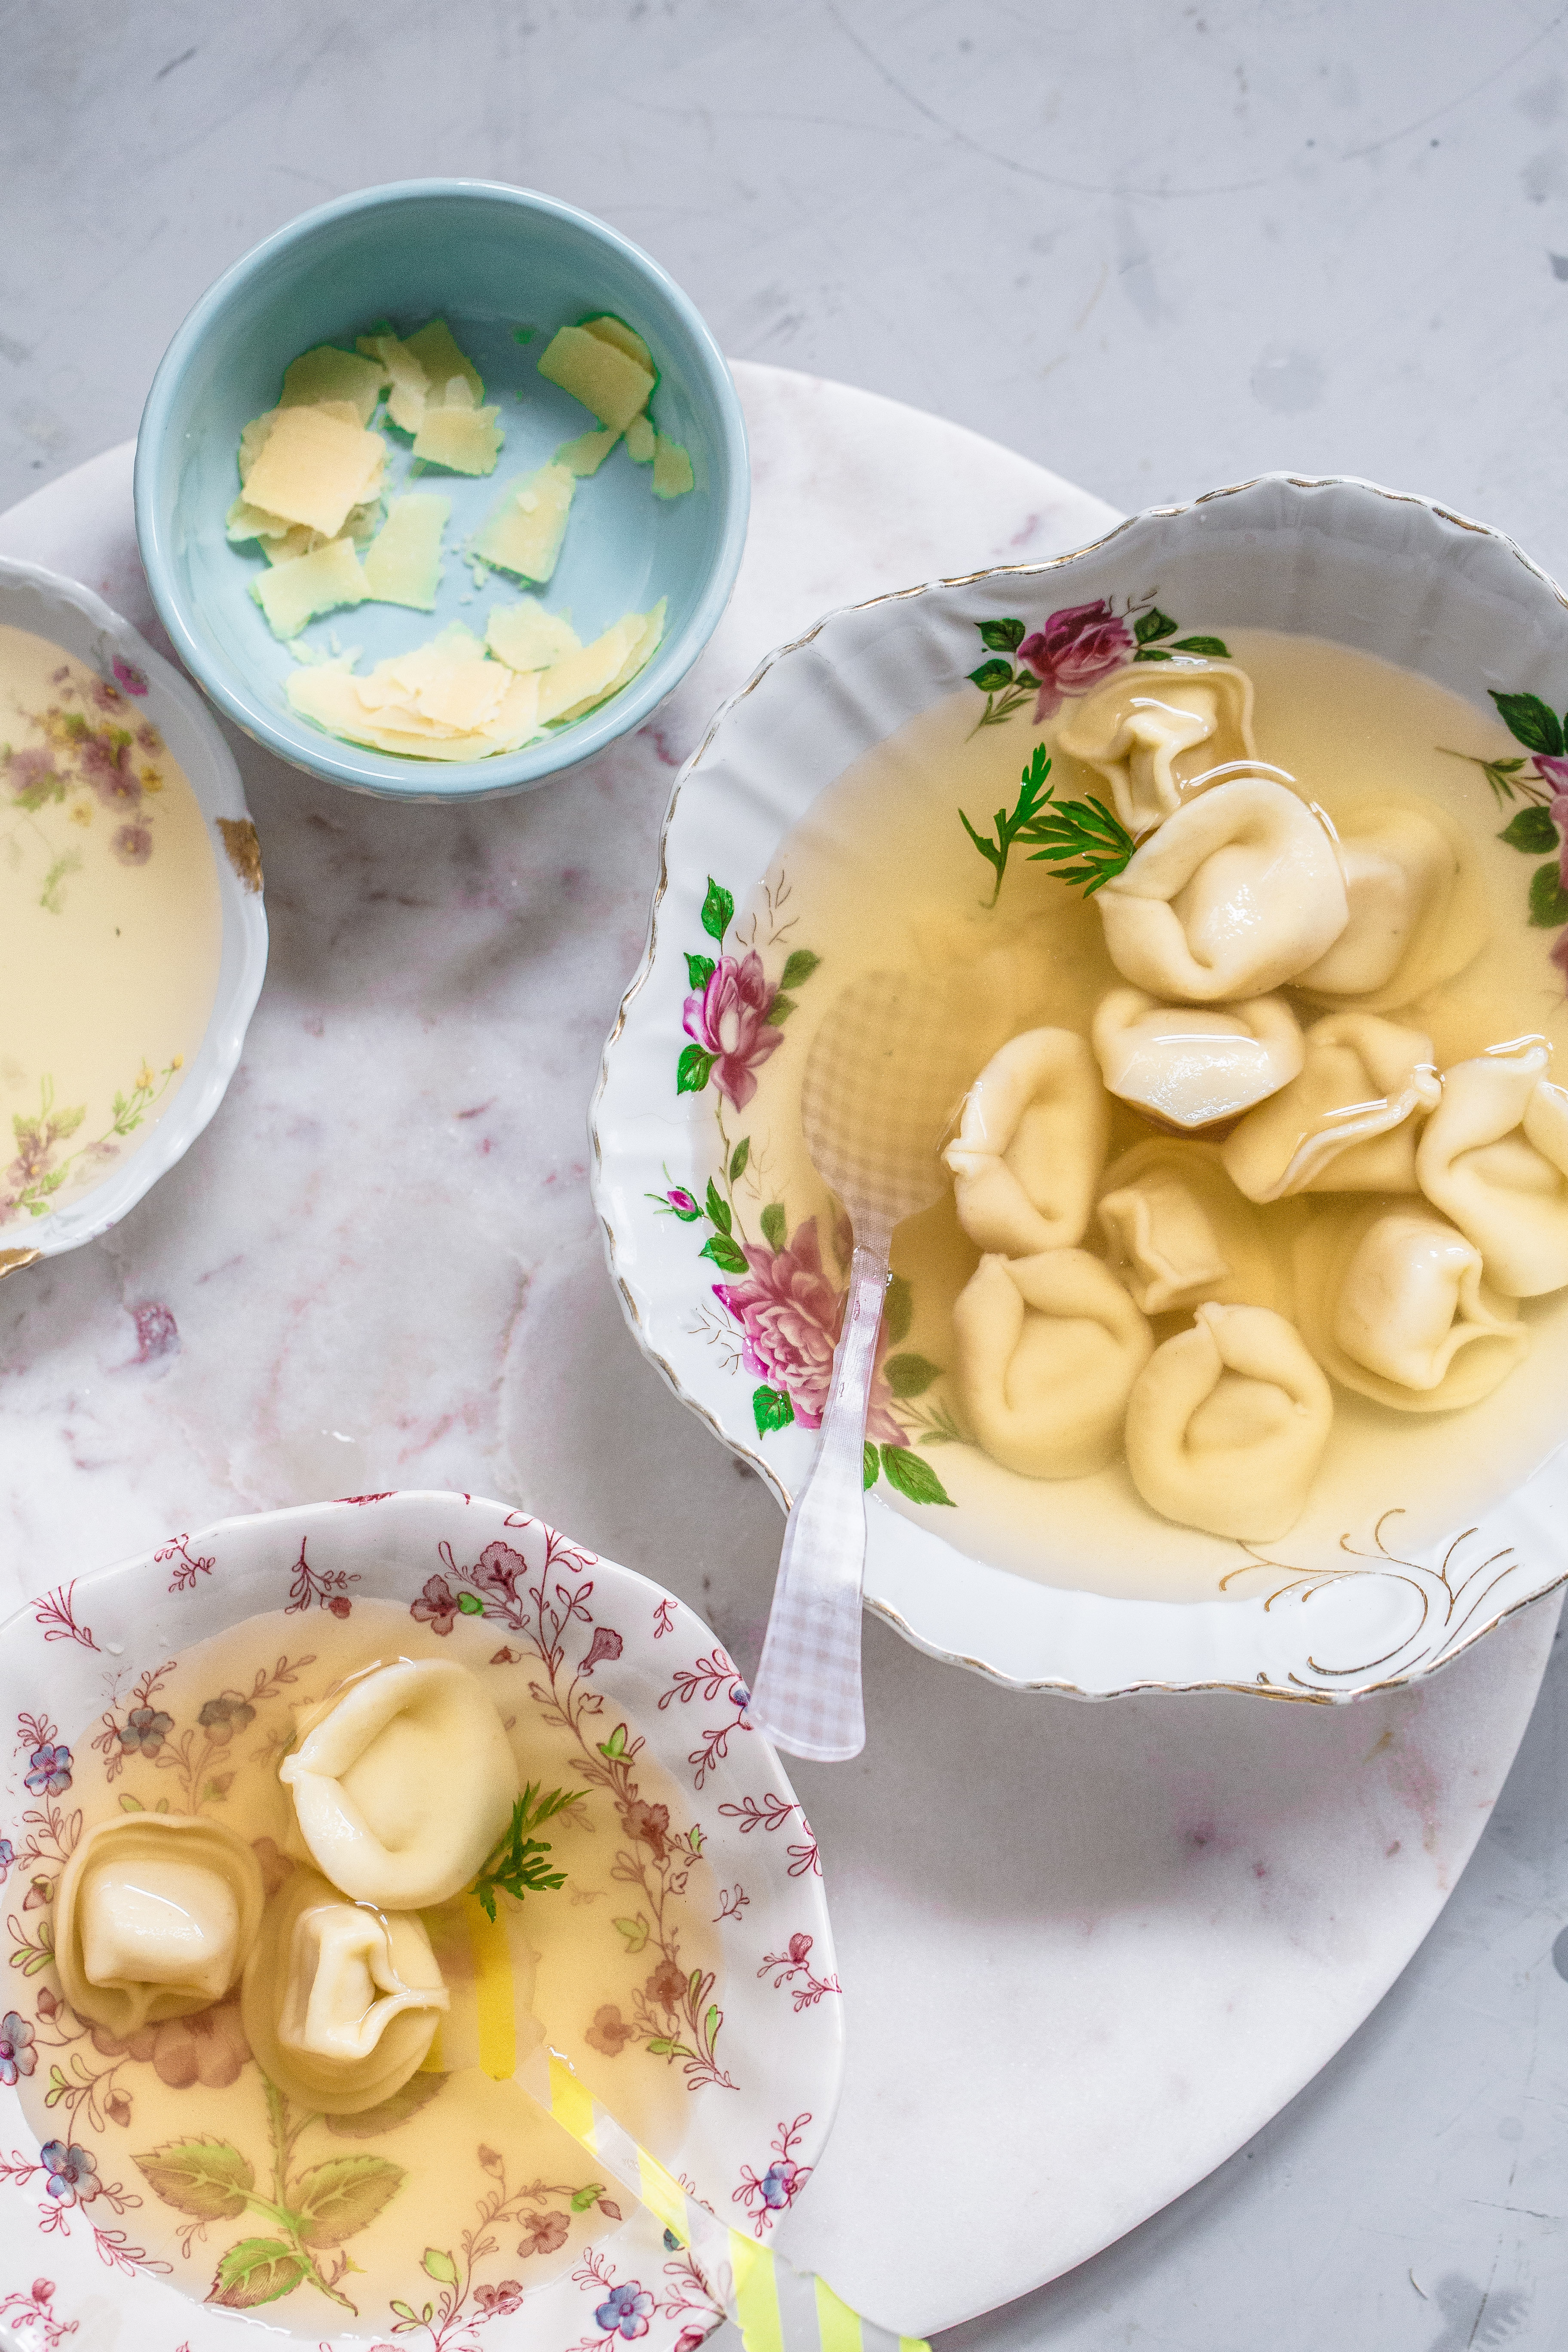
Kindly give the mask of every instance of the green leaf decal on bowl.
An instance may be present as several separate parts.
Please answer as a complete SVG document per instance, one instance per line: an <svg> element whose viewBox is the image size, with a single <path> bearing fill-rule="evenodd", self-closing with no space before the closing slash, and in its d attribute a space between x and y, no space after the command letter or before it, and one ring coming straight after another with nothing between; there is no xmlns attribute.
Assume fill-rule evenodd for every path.
<svg viewBox="0 0 1568 2352"><path fill-rule="evenodd" d="M734 913L734 898L710 876L700 919L704 929L716 940L721 942Z"/></svg>
<svg viewBox="0 0 1568 2352"><path fill-rule="evenodd" d="M917 1353L893 1355L885 1361L883 1370L895 1399L908 1399L921 1395L941 1373L942 1368Z"/></svg>
<svg viewBox="0 0 1568 2352"><path fill-rule="evenodd" d="M1558 862L1554 859L1536 868L1531 881L1529 895L1530 921L1532 926L1555 929L1568 923L1568 891L1563 887Z"/></svg>
<svg viewBox="0 0 1568 2352"><path fill-rule="evenodd" d="M1558 845L1557 828L1545 808L1531 805L1521 808L1497 837L1510 846L1525 854L1539 856L1556 852Z"/></svg>
<svg viewBox="0 0 1568 2352"><path fill-rule="evenodd" d="M1562 725L1552 709L1534 693L1503 694L1491 689L1491 697L1509 731L1532 752L1554 758L1563 756L1563 733Z"/></svg>
<svg viewBox="0 0 1568 2352"><path fill-rule="evenodd" d="M910 1449L888 1444L881 1448L882 1468L889 1483L909 1499L918 1504L952 1506L952 1500L931 1465Z"/></svg>
<svg viewBox="0 0 1568 2352"><path fill-rule="evenodd" d="M757 1433L762 1436L790 1425L795 1418L792 1402L786 1392L763 1385L753 1391L752 1406Z"/></svg>

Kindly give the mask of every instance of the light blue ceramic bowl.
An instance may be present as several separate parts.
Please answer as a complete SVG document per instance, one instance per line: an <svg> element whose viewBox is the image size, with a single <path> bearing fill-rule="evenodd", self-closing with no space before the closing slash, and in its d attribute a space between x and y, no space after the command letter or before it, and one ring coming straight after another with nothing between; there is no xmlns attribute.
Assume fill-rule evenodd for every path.
<svg viewBox="0 0 1568 2352"><path fill-rule="evenodd" d="M591 216L534 192L473 181L418 181L363 191L308 214L256 247L212 287L183 323L157 372L142 420L134 477L137 527L143 562L158 611L185 665L222 709L253 738L294 765L358 790L413 800L459 801L531 786L586 758L644 721L698 657L727 604L744 545L750 478L742 409L723 358L694 306L649 256ZM563 558L543 601L569 613L584 643L623 614L668 599L666 636L646 670L613 700L553 735L516 752L463 764L403 759L339 741L294 714L283 690L294 658L272 635L248 589L264 559L226 544L223 520L238 488L236 453L241 426L274 404L286 363L320 341L345 342L387 318L405 332L444 314L500 404L506 438L495 476L478 482L431 470L420 484L453 497L445 574L433 616L383 604L359 605L310 625L303 643L362 648L367 665L459 619L482 635L485 613L518 592L498 576L479 589L455 551L492 505L500 481L542 464L594 421L575 401L538 375L535 362L556 328L598 311L617 313L646 337L661 373L651 404L657 429L689 450L696 488L669 502L652 497L649 467L634 466L623 444L578 490ZM405 441L390 472L406 470Z"/></svg>

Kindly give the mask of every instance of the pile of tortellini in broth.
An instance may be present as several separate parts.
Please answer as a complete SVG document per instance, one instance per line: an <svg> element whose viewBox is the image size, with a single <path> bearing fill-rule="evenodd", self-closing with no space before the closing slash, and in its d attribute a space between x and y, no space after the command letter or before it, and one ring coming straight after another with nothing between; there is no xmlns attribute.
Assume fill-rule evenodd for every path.
<svg viewBox="0 0 1568 2352"><path fill-rule="evenodd" d="M293 1800L289 1847L297 1865L268 1901L255 1847L237 1832L210 1820L135 1811L91 1828L76 1849L59 1884L56 1956L64 1996L76 2013L118 2035L206 2009L240 1985L245 2035L271 2081L314 2114L361 2115L397 2092L425 2062L451 1997L422 1914L447 1903L474 1879L510 1822L519 1790L518 1768L501 1720L479 1682L457 1663L402 1659L361 1670L302 1717L278 1775Z"/></svg>
<svg viewBox="0 0 1568 2352"><path fill-rule="evenodd" d="M1032 1479L1076 1479L1123 1457L1140 1497L1168 1521L1251 1543L1277 1540L1303 1512L1343 1390L1403 1413L1444 1412L1474 1404L1509 1377L1529 1345L1518 1302L1568 1286L1568 1094L1552 1082L1546 1041L1514 1034L1444 1069L1413 1006L1470 964L1487 940L1484 898L1466 884L1467 835L1441 809L1364 801L1339 829L1255 743L1250 679L1231 662L1121 669L1068 709L1055 747L1094 771L1135 848L1094 897L1119 983L1097 1003L1088 1034L1045 1025L1012 1038L973 1079L947 1155L960 1223L984 1255L953 1307L956 1380L970 1433L998 1464ZM1145 1139L1110 1160L1113 1098L1145 1122Z"/></svg>

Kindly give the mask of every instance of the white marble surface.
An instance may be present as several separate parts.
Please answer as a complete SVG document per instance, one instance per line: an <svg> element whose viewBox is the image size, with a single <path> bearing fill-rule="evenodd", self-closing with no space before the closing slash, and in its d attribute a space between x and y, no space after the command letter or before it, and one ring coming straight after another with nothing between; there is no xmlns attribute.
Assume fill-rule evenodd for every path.
<svg viewBox="0 0 1568 2352"><path fill-rule="evenodd" d="M755 517L737 598L698 673L638 737L540 793L464 811L402 809L335 793L237 741L267 865L274 959L236 1087L190 1157L103 1242L0 1285L0 1550L23 1593L222 1513L387 1486L447 1485L515 1499L691 1597L744 1664L755 1660L781 1528L762 1487L674 1403L624 1329L585 1196L583 1118L599 1045L638 946L668 782L715 704L766 649L831 604L921 576L1075 543L1110 520L1099 503L986 442L872 396L754 365L738 370L754 446ZM800 1771L829 1876L851 2032L845 2102L831 2144L780 2242L864 2310L911 2334L955 2324L1075 2264L1191 2186L1273 2114L1360 2023L1426 1930L1474 1845L1528 1716L1554 1614L1536 1610L1432 1684L1343 1711L1157 1697L1097 1708L1009 1696L869 1631L868 1749L854 1766ZM0 520L0 551L56 561L143 615L121 448ZM909 2150L942 2168L942 2230L906 2191Z"/></svg>
<svg viewBox="0 0 1568 2352"><path fill-rule="evenodd" d="M1560 0L1321 0L1289 10L1237 0L1125 0L1119 9L879 0L475 0L456 16L389 0L285 0L246 13L206 0L55 0L5 16L0 92L0 507L132 432L155 361L188 305L238 251L315 201L400 173L470 173L528 182L590 207L648 246L699 301L728 351L868 385L985 431L1129 508L1276 466L1381 477L1510 529L1559 577L1568 571L1561 342L1568 290L1568 17ZM1474 2352L1568 2336L1568 1642L1560 1639L1520 1759L1455 1895L1387 2000L1306 2091L1196 2189L1073 2273L953 2339L950 2352ZM173 1404L190 1357L142 1361L130 1307L156 1296L157 1265L107 1258L75 1274L44 1317L84 1472L63 1440L22 1447L30 1491L58 1482L61 1528L95 1550L89 1490L119 1485L139 1528L159 1523L150 1458L167 1458L189 1490L222 1496L226 1473L193 1460ZM768 1508L623 1356L622 1482L604 1486L591 1432L554 1454L561 1510L599 1495L598 1538L634 1557L675 1548L646 1500L666 1475L705 1511L672 1575L736 1579L735 1637L757 1611L776 1529ZM425 888L415 849L363 878L350 837L308 827L322 859L341 859L348 916L323 916L324 883L273 862L296 905L273 976L293 1010L335 1022L329 958L371 944L384 992L399 982L396 898ZM871 2186L907 2236L989 2255L1009 2168L1002 2103L958 2206L924 2149L877 2166ZM968 1694L968 1767L993 1811L1026 1814L1055 1759L1044 1716ZM947 1685L869 1627L877 1719ZM963 1849L907 1808L933 1905L970 1900ZM462 1161L384 1133L383 1185L460 1184ZM529 817L521 838L574 864L577 801ZM436 1288L429 1218L412 1258L382 1270L388 1292ZM319 1343L313 1262L285 1307L301 1355ZM905 2081L952 2072L952 2042L897 2052ZM858 1849L818 1799L842 1885ZM378 1367L351 1321L342 1359L363 1387ZM598 1006L561 1049L588 1074ZM914 1979L936 1937L918 1925L898 1967ZM105 1434L104 1398L130 1389L123 1443ZM10 1327L0 1340L0 1425L16 1359ZM263 1408L293 1447L288 1382ZM454 969L483 919L470 909L451 930ZM1049 1892L1050 1833L1022 1883ZM48 1523L28 1535L28 1572L49 1559ZM894 1877L875 1832L861 1832L871 1872ZM628 898L618 912L629 961L641 914ZM1032 1987L1016 2011L1034 2031L1047 1996ZM1152 2040L1170 1988L1151 1969ZM484 1404L471 1448L489 1446L497 1415ZM569 1259L558 1253L562 1317L570 1322Z"/></svg>

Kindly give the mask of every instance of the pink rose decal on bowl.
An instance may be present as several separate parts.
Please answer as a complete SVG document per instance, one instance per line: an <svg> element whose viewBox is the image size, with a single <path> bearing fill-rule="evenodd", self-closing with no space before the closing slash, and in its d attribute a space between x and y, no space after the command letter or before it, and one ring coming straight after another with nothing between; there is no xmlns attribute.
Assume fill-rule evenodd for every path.
<svg viewBox="0 0 1568 2352"><path fill-rule="evenodd" d="M1033 701L1036 724L1053 719L1068 698L1081 696L1124 664L1166 662L1180 655L1198 658L1229 659L1228 649L1220 638L1206 635L1177 635L1179 625L1150 596L1120 613L1105 598L1057 611L1034 628L1018 616L976 624L983 644L992 656L967 676L987 698L977 727L1003 723Z"/></svg>
<svg viewBox="0 0 1568 2352"><path fill-rule="evenodd" d="M761 1192L748 1135L736 1139L725 1129L725 1111L744 1112L757 1092L757 1072L784 1044L783 1027L822 959L805 946L787 949L774 980L764 958L778 935L756 944L762 926L754 918L725 951L736 908L732 894L710 875L700 920L716 952L686 952L689 988L682 1008L686 1044L675 1069L677 1095L710 1094L721 1158L703 1194L665 1174L665 1189L647 1195L658 1214L707 1229L699 1254L730 1279L712 1285L712 1295L736 1331L715 1328L733 1368L758 1381L752 1402L758 1433L821 1426L847 1293L825 1266L816 1216L799 1223L789 1240L785 1204ZM913 1352L888 1354L908 1333L912 1310L908 1285L894 1280L884 1315L865 1447L865 1486L883 1477L910 1501L952 1507L941 1479L915 1446L957 1439L962 1433L944 1404L913 1405L940 1376L942 1368ZM847 1226L839 1237L841 1260L852 1245Z"/></svg>
<svg viewBox="0 0 1568 2352"><path fill-rule="evenodd" d="M737 1110L744 1108L756 1092L756 1071L784 1042L781 1027L770 1024L778 990L766 981L761 956L754 950L739 959L721 955L699 990L686 1000L684 1028L706 1059L702 1082L710 1075L715 1085Z"/></svg>
<svg viewBox="0 0 1568 2352"><path fill-rule="evenodd" d="M1037 676L1040 684L1034 714L1037 723L1054 716L1067 697L1080 695L1128 660L1133 650L1133 640L1125 622L1116 617L1104 599L1054 613L1044 627L1026 635L1017 649L1018 663Z"/></svg>
<svg viewBox="0 0 1568 2352"><path fill-rule="evenodd" d="M1442 754L1481 771L1500 811L1508 809L1510 816L1497 838L1526 856L1545 861L1533 865L1526 888L1529 924L1559 932L1549 952L1568 981L1568 713L1561 719L1552 706L1533 692L1489 691L1500 718L1521 751L1507 756L1486 757L1437 746Z"/></svg>
<svg viewBox="0 0 1568 2352"><path fill-rule="evenodd" d="M825 1411L846 1293L829 1282L823 1265L816 1218L799 1226L786 1248L744 1245L745 1280L714 1286L714 1293L742 1329L742 1356L747 1370L789 1400L793 1418L808 1429L818 1429ZM886 1373L879 1364L873 1386L866 1432L869 1443L905 1447L909 1440L891 1410L892 1398ZM886 1330L879 1346L886 1348Z"/></svg>

